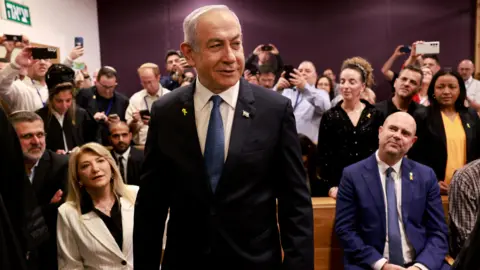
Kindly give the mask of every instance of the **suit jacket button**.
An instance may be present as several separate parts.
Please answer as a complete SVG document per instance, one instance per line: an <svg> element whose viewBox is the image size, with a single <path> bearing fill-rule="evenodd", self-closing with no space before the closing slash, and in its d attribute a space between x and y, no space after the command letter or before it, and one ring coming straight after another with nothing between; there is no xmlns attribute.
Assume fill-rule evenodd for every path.
<svg viewBox="0 0 480 270"><path fill-rule="evenodd" d="M126 264L127 266L127 262L124 260L122 260L121 264L125 266Z"/></svg>

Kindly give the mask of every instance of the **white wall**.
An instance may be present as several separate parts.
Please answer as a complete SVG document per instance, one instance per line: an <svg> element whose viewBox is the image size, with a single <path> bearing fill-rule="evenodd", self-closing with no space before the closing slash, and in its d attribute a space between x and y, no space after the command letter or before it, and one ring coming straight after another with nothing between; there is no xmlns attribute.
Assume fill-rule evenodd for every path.
<svg viewBox="0 0 480 270"><path fill-rule="evenodd" d="M96 0L14 0L14 2L28 6L30 10L31 26L26 26L15 22L2 19L0 21L0 34L23 34L29 37L31 42L56 46L60 48L61 62L65 59L74 46L74 37L79 36L84 37L84 44L85 52L84 56L76 60L78 62L83 62L87 64L90 74L92 74L95 69L100 67L100 49L97 10ZM0 8L2 11L2 18L5 18L4 0L0 0ZM4 49L2 46L0 53L1 58L4 54Z"/></svg>

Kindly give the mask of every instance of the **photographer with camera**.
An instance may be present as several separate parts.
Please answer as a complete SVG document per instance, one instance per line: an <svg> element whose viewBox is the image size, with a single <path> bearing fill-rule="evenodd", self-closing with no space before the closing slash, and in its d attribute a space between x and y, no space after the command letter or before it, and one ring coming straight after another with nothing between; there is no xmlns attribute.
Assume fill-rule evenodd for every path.
<svg viewBox="0 0 480 270"><path fill-rule="evenodd" d="M159 82L160 76L159 68L156 64L150 63L145 63L140 66L137 71L142 85L145 88L132 95L126 111L125 117L127 124L128 124L133 135L133 140L136 145L144 145L146 141L148 130L148 126L150 119L150 111L153 103L164 95L171 91L161 86Z"/></svg>
<svg viewBox="0 0 480 270"><path fill-rule="evenodd" d="M282 59L277 48L274 44L259 44L255 49L252 54L248 57L245 63L245 67L254 66L258 69L261 66L269 66L272 68L276 78L279 78L283 70L284 64Z"/></svg>
<svg viewBox="0 0 480 270"><path fill-rule="evenodd" d="M185 77L184 78L185 69L189 67L189 66L184 57L179 51L173 50L168 50L165 59L167 75L161 77L160 82L163 87L168 89L173 90L180 87Z"/></svg>
<svg viewBox="0 0 480 270"><path fill-rule="evenodd" d="M35 111L46 106L49 94L45 79L45 75L51 64L51 59L57 59L57 52L55 48L37 48L29 46L29 40L24 36L17 36L19 41L14 42L14 46L8 39L11 35L5 35L0 38L0 43L5 44L11 44L6 47L12 50L15 47L24 48L16 57L14 61L7 65L4 69L0 71L0 96L7 104L12 112L20 110ZM74 60L83 55L83 48L75 47L64 62L65 65L70 66ZM20 75L22 70L27 70L28 75L22 80L15 80Z"/></svg>

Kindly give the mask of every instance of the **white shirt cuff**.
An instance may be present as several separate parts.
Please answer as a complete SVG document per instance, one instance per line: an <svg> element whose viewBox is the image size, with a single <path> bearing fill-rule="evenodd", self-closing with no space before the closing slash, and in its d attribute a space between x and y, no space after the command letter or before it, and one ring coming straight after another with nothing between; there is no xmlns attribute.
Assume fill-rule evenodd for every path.
<svg viewBox="0 0 480 270"><path fill-rule="evenodd" d="M415 263L413 266L420 268L422 270L429 270L427 267L420 263Z"/></svg>
<svg viewBox="0 0 480 270"><path fill-rule="evenodd" d="M379 260L372 265L372 269L377 270L381 270L384 265L385 264L387 263L387 259L383 258Z"/></svg>

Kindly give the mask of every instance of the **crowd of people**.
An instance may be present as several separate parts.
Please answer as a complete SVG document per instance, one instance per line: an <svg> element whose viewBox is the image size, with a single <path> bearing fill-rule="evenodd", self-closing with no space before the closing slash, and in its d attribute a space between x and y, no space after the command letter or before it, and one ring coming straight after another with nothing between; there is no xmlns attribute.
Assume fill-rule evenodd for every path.
<svg viewBox="0 0 480 270"><path fill-rule="evenodd" d="M314 269L313 211L311 197L330 197L336 200L335 231L343 249L345 269L450 269L445 256L456 258L455 269L476 269L475 247L480 244L477 219L480 190L480 117L480 81L473 78L474 64L469 60L461 60L456 71L442 70L438 55L423 55L415 52L420 40L412 44L410 53L398 72L392 70L392 64L404 54L399 45L380 70L392 86L391 98L376 102L373 68L366 58L357 56L345 59L337 75L332 67L319 73L312 61L304 60L296 67L285 65L275 44L261 44L245 59L240 21L227 6L213 5L194 10L184 20L184 40L179 50L167 51L164 61L166 73L161 75L160 66L149 61L136 69L143 88L129 97L117 91L118 77L114 66L102 66L91 75L87 68L75 71L72 64L86 52L81 46L74 47L62 64L46 59L34 59L29 39L24 34L19 42L0 37L7 54L0 61L0 116L2 153L0 159L0 269L160 269L191 269L205 266L211 269ZM440 195L449 195L448 225ZM13 59L12 53L15 48L22 50Z"/></svg>

